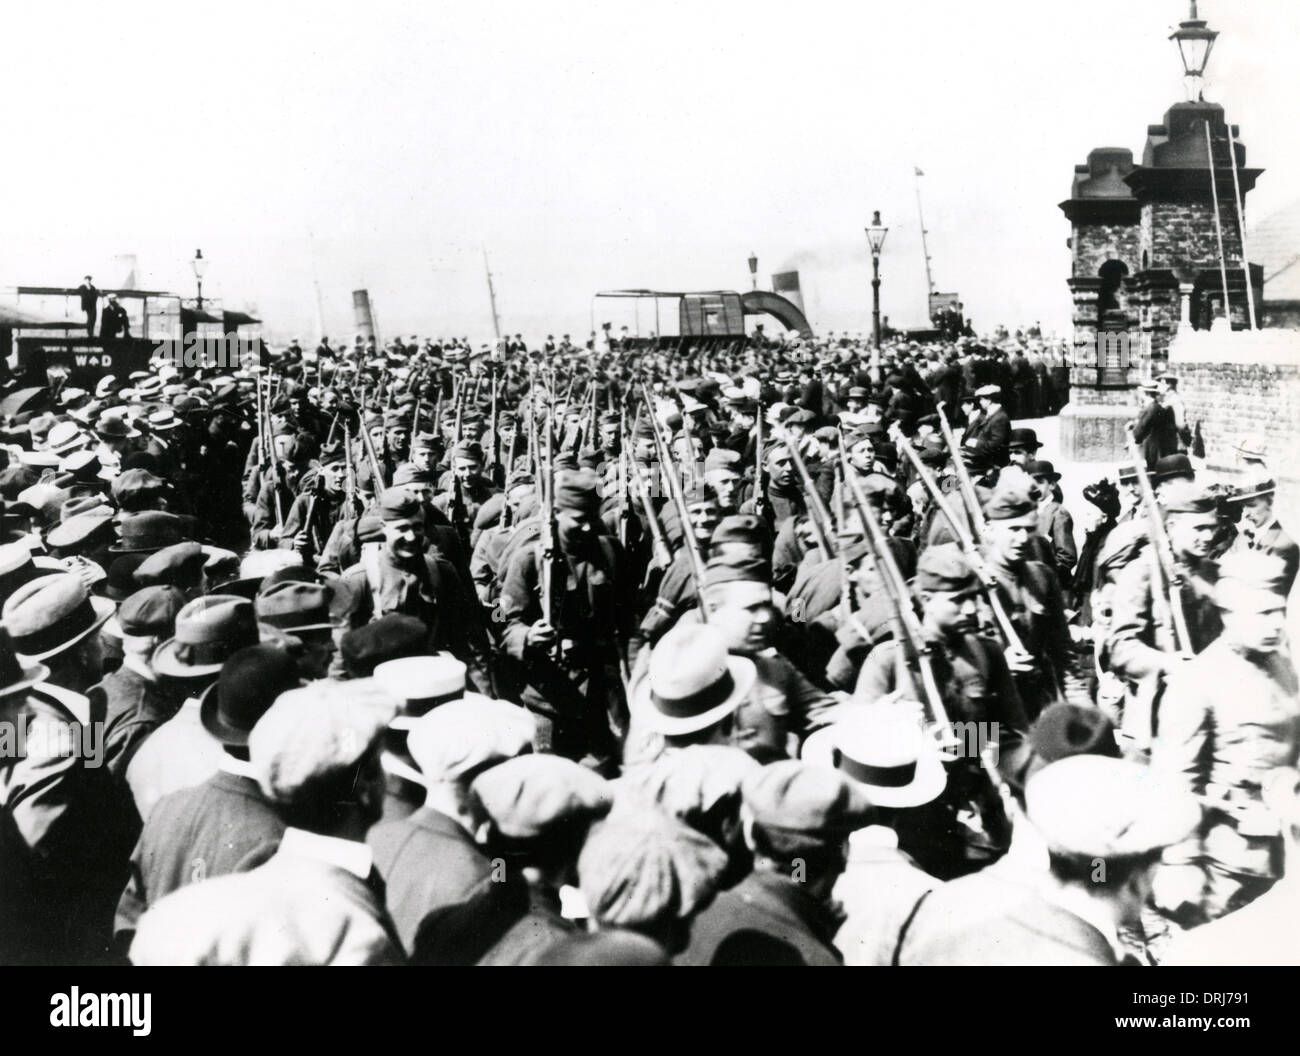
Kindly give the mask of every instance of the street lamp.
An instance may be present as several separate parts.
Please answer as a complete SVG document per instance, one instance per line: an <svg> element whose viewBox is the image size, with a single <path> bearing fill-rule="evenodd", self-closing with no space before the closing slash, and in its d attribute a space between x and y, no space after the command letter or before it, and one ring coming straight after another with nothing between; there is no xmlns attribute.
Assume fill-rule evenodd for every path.
<svg viewBox="0 0 1300 1056"><path fill-rule="evenodd" d="M196 308L201 311L203 307L202 284L202 280L208 263L203 257L201 249L196 249L195 258L190 262L196 279L197 291Z"/></svg>
<svg viewBox="0 0 1300 1056"><path fill-rule="evenodd" d="M1190 0L1190 12L1188 20L1181 22L1178 29L1169 38L1177 43L1184 70L1189 102L1203 101L1203 78L1210 54L1219 33L1210 29L1206 21L1198 19L1197 0Z"/></svg>
<svg viewBox="0 0 1300 1056"><path fill-rule="evenodd" d="M748 259L749 270L751 275L752 290L757 290L757 278L758 258L752 251Z"/></svg>
<svg viewBox="0 0 1300 1056"><path fill-rule="evenodd" d="M888 228L882 226L880 212L873 211L872 226L865 228L872 256L873 270L872 288L873 292L873 324L874 344L872 356L872 370L877 384L880 380L880 352L881 334L879 261Z"/></svg>

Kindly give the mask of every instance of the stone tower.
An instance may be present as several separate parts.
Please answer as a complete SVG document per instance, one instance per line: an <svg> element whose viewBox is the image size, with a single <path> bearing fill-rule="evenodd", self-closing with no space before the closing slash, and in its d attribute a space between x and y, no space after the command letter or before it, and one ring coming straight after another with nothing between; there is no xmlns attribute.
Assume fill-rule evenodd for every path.
<svg viewBox="0 0 1300 1056"><path fill-rule="evenodd" d="M1062 413L1062 442L1067 458L1109 461L1123 457L1124 423L1134 416L1133 391L1141 381L1160 373L1168 357L1168 346L1181 325L1206 330L1222 315L1237 329L1251 326L1249 281L1255 305L1262 303L1263 268L1244 263L1241 234L1243 203L1263 170L1246 168L1246 151L1235 126L1228 127L1222 106L1203 101L1199 84L1216 34L1198 19L1194 2L1190 17L1173 36L1183 54L1191 100L1173 105L1160 124L1149 126L1141 163L1135 164L1130 150L1100 147L1089 154L1087 164L1076 166L1070 198L1059 204L1071 224L1072 268L1068 283L1073 300L1074 356L1071 371L1071 404ZM1190 58L1196 44L1204 47Z"/></svg>

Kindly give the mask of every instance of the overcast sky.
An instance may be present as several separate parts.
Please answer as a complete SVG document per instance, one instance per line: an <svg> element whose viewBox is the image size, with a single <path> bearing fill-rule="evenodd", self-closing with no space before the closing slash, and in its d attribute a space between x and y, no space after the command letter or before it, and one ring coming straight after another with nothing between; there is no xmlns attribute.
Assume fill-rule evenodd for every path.
<svg viewBox="0 0 1300 1056"><path fill-rule="evenodd" d="M76 284L88 269L102 286L121 280L119 254L136 254L141 285L192 293L194 248L211 260L204 291L235 308L256 307L279 335L317 336L317 282L330 335L351 338L351 290L369 287L382 333L491 335L482 250L490 252L504 327L531 335L587 332L598 288L748 289L747 255L757 252L763 281L784 265L798 265L815 327L866 329L870 316L869 261L862 229L877 208L890 228L882 262L884 311L895 324L920 324L926 311L913 167L920 167L936 284L960 292L979 329L999 322L1069 327L1067 225L1057 206L1092 146L1142 148L1146 127L1183 96L1180 63L1167 35L1186 14L1185 0L816 2L472 2L124 3L10 5L0 87L7 104L0 285ZM1249 207L1258 218L1295 200L1300 158L1297 117L1300 5L1291 0L1201 0L1201 14L1221 31L1207 92L1242 129L1251 164L1267 168ZM625 319L600 306L594 319Z"/></svg>

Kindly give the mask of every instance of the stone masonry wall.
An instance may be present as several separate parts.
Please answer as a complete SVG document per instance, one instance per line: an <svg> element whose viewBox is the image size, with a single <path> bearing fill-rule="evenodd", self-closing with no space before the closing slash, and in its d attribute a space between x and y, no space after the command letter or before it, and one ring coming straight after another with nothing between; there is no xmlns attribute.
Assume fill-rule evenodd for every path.
<svg viewBox="0 0 1300 1056"><path fill-rule="evenodd" d="M1127 266L1130 276L1140 269L1139 227L1132 224L1077 224L1074 234L1073 275L1077 277L1096 277L1103 263L1110 259L1119 259Z"/></svg>
<svg viewBox="0 0 1300 1056"><path fill-rule="evenodd" d="M1154 268L1172 268L1181 264L1202 268L1218 268L1219 260L1213 202L1170 202L1156 201L1142 205L1141 249L1150 252L1150 266ZM1230 207L1222 216L1225 261L1229 267L1240 267L1241 255L1240 238L1234 208Z"/></svg>

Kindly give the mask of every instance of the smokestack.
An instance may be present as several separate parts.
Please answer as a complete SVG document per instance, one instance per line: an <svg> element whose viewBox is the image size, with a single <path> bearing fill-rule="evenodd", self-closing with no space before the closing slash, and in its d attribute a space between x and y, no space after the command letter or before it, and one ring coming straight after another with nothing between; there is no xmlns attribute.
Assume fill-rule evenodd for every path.
<svg viewBox="0 0 1300 1056"><path fill-rule="evenodd" d="M796 305L801 313L805 311L800 285L799 274L797 270L775 273L772 277L772 291L785 297Z"/></svg>
<svg viewBox="0 0 1300 1056"><path fill-rule="evenodd" d="M353 291L353 299L355 320L356 326L362 337L368 340L376 335L368 290L362 289Z"/></svg>

